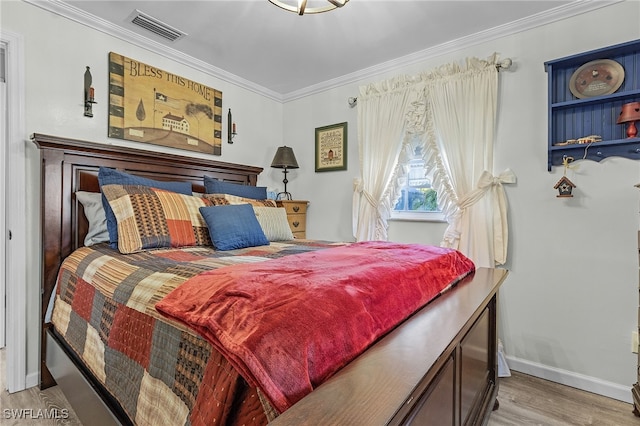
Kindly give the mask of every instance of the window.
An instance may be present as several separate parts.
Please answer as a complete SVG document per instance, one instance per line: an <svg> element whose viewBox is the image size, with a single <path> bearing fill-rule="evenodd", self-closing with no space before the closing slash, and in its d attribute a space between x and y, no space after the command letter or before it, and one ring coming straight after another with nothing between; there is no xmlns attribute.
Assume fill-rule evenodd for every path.
<svg viewBox="0 0 640 426"><path fill-rule="evenodd" d="M433 169L428 166L422 157L422 148L419 146L412 147L413 154L409 161L403 165L406 171L406 175L401 179L400 195L391 214L392 219L431 221L443 221L444 217L437 203L437 193L432 187L432 183Z"/></svg>

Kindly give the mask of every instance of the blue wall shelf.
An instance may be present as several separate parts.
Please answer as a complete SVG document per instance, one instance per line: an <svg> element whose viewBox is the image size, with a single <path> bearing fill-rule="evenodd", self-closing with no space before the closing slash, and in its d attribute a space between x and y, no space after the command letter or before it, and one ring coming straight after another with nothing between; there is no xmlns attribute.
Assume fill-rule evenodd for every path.
<svg viewBox="0 0 640 426"><path fill-rule="evenodd" d="M625 43L545 62L545 69L548 75L548 172L555 165L562 165L564 156L569 156L577 160L586 159L597 161L613 156L617 156L640 160L640 137L626 138L626 124L615 124L624 103L640 101L640 39ZM621 65L625 72L624 81L615 93L579 99L571 91L569 85L572 74L585 63L606 58L615 61ZM564 145L559 144L571 139L575 140L592 135L599 135L603 141L583 144L575 143Z"/></svg>

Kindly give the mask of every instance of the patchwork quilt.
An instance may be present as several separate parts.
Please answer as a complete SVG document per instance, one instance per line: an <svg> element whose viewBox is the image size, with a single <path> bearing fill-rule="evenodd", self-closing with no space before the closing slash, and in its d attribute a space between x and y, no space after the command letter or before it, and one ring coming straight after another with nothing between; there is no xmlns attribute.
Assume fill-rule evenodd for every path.
<svg viewBox="0 0 640 426"><path fill-rule="evenodd" d="M156 311L155 304L187 280L204 272L230 265L258 262L332 247L342 244L318 241L294 240L264 246L221 252L208 247L191 247L155 250L123 255L103 243L78 249L65 260L60 268L52 320L53 326L92 373L120 404L133 423L140 425L236 425L264 425L277 414L255 386L249 385L218 351L207 341L181 323L166 318Z"/></svg>

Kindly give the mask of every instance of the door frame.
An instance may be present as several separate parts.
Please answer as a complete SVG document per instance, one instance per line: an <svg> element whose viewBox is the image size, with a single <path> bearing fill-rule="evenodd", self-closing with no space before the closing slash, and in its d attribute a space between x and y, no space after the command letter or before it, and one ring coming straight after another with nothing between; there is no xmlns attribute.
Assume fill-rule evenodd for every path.
<svg viewBox="0 0 640 426"><path fill-rule="evenodd" d="M5 222L6 224L6 196L4 187L0 187L0 224L4 224L0 227L0 259L0 349L5 348L6 318L5 314L6 306L6 278L5 269L6 259L5 255L6 237ZM6 95L7 91L5 77L5 68L6 60L4 43L0 43L0 140L0 170L6 170L6 134L7 108L8 101ZM3 177L3 182L7 181L6 173Z"/></svg>
<svg viewBox="0 0 640 426"><path fill-rule="evenodd" d="M6 134L4 187L0 188L7 200L11 200L10 207L5 210L5 223L1 225L6 254L2 260L5 264L6 278L6 308L5 312L6 336L6 386L10 393L26 389L27 364L27 317L26 246L27 238L25 213L26 209L26 176L25 147L26 143L25 118L25 83L24 38L19 34L0 29L0 41L6 49L7 88ZM12 176L11 185L8 184L7 176ZM8 234L10 229L11 240Z"/></svg>

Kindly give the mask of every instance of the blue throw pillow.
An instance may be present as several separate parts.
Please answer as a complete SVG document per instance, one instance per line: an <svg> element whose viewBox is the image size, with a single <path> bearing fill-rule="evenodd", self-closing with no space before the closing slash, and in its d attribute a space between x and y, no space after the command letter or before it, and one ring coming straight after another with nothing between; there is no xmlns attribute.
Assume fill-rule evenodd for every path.
<svg viewBox="0 0 640 426"><path fill-rule="evenodd" d="M192 195L192 185L188 182L181 182L159 181L133 175L113 169L104 167L99 167L98 179L100 187L111 184L128 185L138 185L156 188L187 195ZM103 193L102 198L102 202L105 212L107 223L107 229L109 234L110 244L112 248L118 248L118 234L116 218L110 205Z"/></svg>
<svg viewBox="0 0 640 426"><path fill-rule="evenodd" d="M207 224L212 242L214 246L217 250L230 250L242 248L266 245L270 244L261 227L256 217L252 206L248 204L240 204L238 205L222 205L216 206L200 207L200 211Z"/></svg>
<svg viewBox="0 0 640 426"><path fill-rule="evenodd" d="M228 182L218 180L205 175L204 178L204 184L207 194L228 194L248 198L262 200L267 199L267 187L259 187Z"/></svg>

